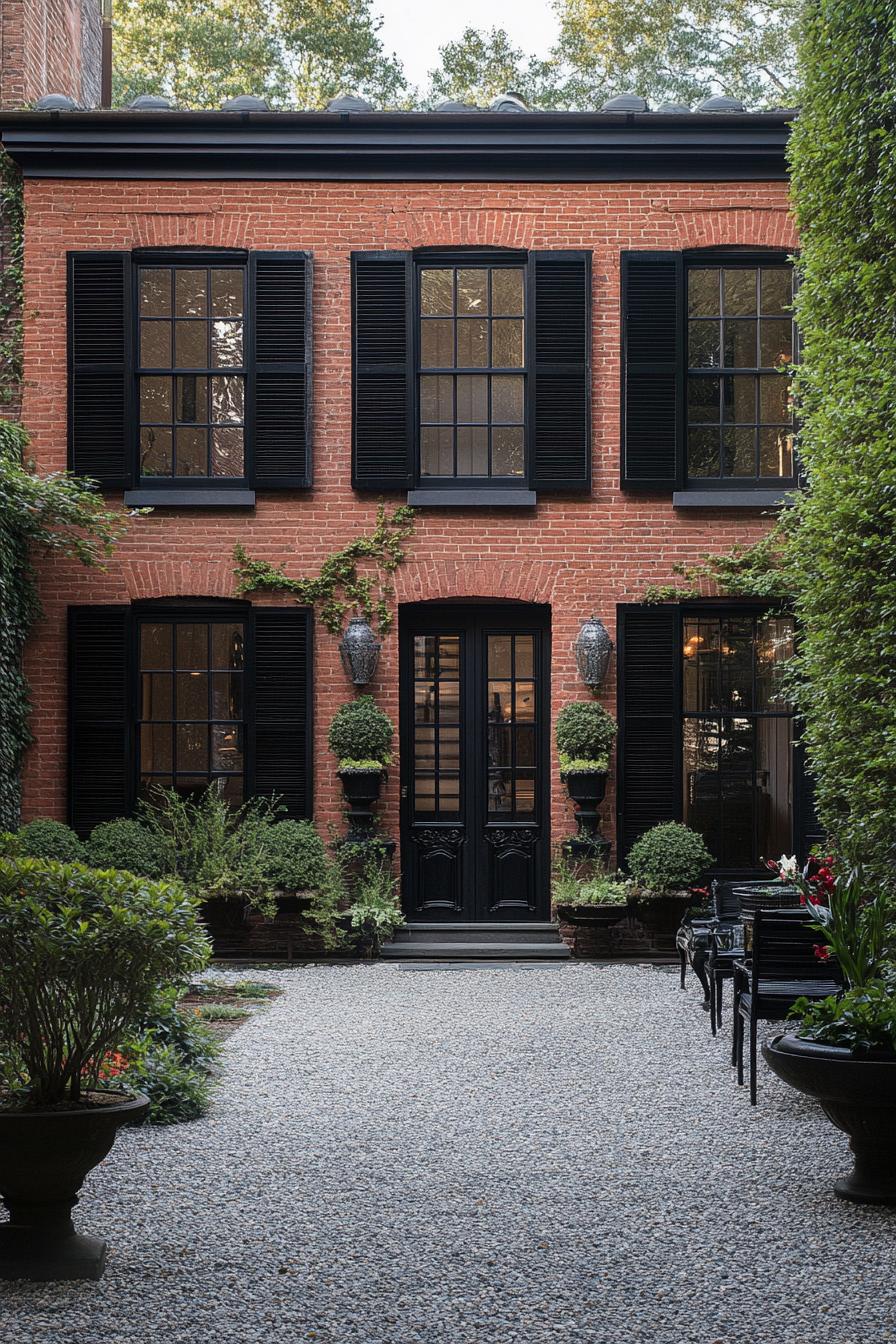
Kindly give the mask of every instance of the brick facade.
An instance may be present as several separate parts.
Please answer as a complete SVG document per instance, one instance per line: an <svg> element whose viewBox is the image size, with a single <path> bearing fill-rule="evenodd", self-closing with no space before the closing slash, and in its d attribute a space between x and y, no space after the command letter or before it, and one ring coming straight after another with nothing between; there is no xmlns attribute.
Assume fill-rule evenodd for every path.
<svg viewBox="0 0 896 1344"><path fill-rule="evenodd" d="M676 249L727 244L794 247L786 183L470 184L268 182L31 181L27 184L26 311L24 418L41 469L60 469L66 462L66 252L70 249L187 245L308 250L314 254L314 490L261 495L252 513L170 509L135 519L105 574L55 560L40 567L44 614L28 651L27 670L33 689L35 742L27 758L25 814L64 817L66 784L65 613L69 603L115 603L157 596L225 596L233 593L232 552L237 541L296 576L314 574L322 556L370 526L376 502L350 489L351 382L349 256L352 250L474 244L593 251L593 489L590 497L543 497L536 510L480 509L421 510L407 560L395 576L397 602L453 598L483 598L546 602L552 609L552 709L587 693L576 675L572 647L582 619L597 613L613 634L617 603L638 600L648 582L670 581L673 564L757 538L769 524L760 513L741 510L675 512L669 497L625 495L619 490L620 252L625 249ZM318 626L315 663L316 819L323 826L341 818L341 797L324 738L333 711L350 695L334 639ZM386 640L372 693L398 721L397 638ZM552 762L552 830L554 839L571 829L571 808ZM392 769L382 813L387 830L397 835L398 770ZM612 663L604 703L615 710L615 677ZM612 832L612 787L602 813Z"/></svg>
<svg viewBox="0 0 896 1344"><path fill-rule="evenodd" d="M11 108L27 106L49 92L66 94L84 107L96 107L100 100L101 54L101 28L99 0L0 0L0 106Z"/></svg>

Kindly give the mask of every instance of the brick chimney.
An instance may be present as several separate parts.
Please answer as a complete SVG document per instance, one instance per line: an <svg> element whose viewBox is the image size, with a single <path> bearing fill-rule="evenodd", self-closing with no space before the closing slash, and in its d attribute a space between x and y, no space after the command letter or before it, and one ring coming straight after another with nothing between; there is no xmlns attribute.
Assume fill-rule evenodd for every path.
<svg viewBox="0 0 896 1344"><path fill-rule="evenodd" d="M30 105L46 93L64 93L84 107L97 107L100 102L102 35L100 0L0 0L0 107L15 108Z"/></svg>

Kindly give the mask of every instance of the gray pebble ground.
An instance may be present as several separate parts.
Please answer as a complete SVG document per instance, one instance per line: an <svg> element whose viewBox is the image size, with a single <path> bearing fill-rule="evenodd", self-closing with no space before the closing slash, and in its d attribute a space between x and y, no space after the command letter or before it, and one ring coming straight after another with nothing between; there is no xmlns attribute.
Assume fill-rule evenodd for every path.
<svg viewBox="0 0 896 1344"><path fill-rule="evenodd" d="M713 1041L693 988L682 994L671 969L569 965L421 969L376 964L263 972L287 993L237 1032L225 1046L225 1071L209 1119L177 1128L128 1130L88 1183L78 1212L81 1226L107 1235L113 1251L100 1284L0 1286L0 1336L5 1344L256 1344L315 1340L330 1344L573 1344L878 1344L896 1339L896 1212L841 1203L830 1185L848 1166L847 1142L813 1107L762 1071L758 1109L735 1086L726 1059L727 1036Z"/></svg>

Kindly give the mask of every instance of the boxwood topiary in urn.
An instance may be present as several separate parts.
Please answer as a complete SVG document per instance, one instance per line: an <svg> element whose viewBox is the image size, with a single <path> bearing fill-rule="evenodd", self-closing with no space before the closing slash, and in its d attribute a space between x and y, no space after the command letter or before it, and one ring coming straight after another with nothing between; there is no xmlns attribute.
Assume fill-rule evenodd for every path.
<svg viewBox="0 0 896 1344"><path fill-rule="evenodd" d="M99 1079L149 1007L160 986L185 980L205 964L209 947L197 919L196 905L179 883L152 882L127 873L21 858L0 860L0 1052L5 1060L0 1098L0 1192L11 1219L0 1227L0 1278L63 1279L101 1277L106 1243L74 1232L70 1216L85 1176L111 1149L118 1127L146 1116L147 1098L104 1089Z"/></svg>
<svg viewBox="0 0 896 1344"><path fill-rule="evenodd" d="M632 846L627 859L628 868L637 885L634 903L638 918L659 935L674 934L686 910L695 901L690 890L713 864L714 860L699 833L680 823L668 822L657 825L645 832Z"/></svg>
<svg viewBox="0 0 896 1344"><path fill-rule="evenodd" d="M391 745L394 733L392 721L377 707L371 695L363 695L339 707L331 722L328 737L329 748L339 760L339 774L349 811L349 827L347 839L354 843L363 843L371 838L374 821L373 805L379 797L384 769L391 760Z"/></svg>
<svg viewBox="0 0 896 1344"><path fill-rule="evenodd" d="M602 706L595 702L579 701L565 705L558 715L555 732L562 777L572 800L576 803L578 835L570 844L571 851L582 857L605 858L611 845L600 835L598 808L605 795L609 757L617 732L617 724Z"/></svg>

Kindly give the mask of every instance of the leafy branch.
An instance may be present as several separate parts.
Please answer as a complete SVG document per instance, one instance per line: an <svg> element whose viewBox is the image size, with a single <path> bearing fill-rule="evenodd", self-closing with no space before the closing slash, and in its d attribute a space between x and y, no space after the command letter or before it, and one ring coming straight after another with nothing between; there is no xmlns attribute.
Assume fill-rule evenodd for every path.
<svg viewBox="0 0 896 1344"><path fill-rule="evenodd" d="M285 574L285 564L276 565L250 557L240 544L235 549L237 591L241 594L258 591L289 593L302 605L315 607L325 628L333 635L341 634L346 613L353 609L376 623L380 634L386 634L394 622L392 603L394 593L388 578L405 558L405 543L414 530L414 510L406 505L396 507L390 515L382 500L377 507L376 523L372 532L358 537L325 559L315 578L291 578ZM365 562L369 567L366 573L358 567Z"/></svg>
<svg viewBox="0 0 896 1344"><path fill-rule="evenodd" d="M757 542L749 546L736 545L728 552L720 554L707 554L694 564L675 564L672 571L684 581L678 584L648 586L642 598L647 603L687 601L712 594L730 597L747 597L773 600L791 597L794 591L788 547L795 533L796 509L788 508L781 513L770 531Z"/></svg>

